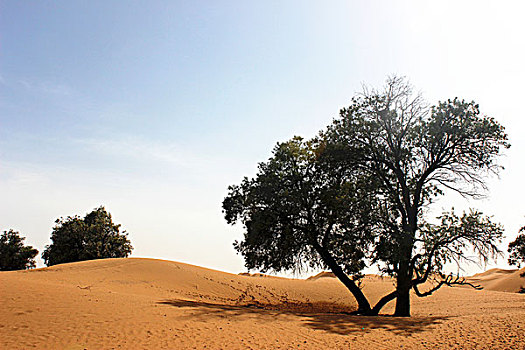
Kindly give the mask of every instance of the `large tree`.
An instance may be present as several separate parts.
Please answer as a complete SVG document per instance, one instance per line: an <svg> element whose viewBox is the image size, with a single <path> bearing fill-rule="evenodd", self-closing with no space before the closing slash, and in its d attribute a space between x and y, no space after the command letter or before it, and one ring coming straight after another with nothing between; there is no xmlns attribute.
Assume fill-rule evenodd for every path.
<svg viewBox="0 0 525 350"><path fill-rule="evenodd" d="M444 262L451 259L458 262L467 258L466 246L470 246L484 260L499 253L497 246L502 234L502 228L474 211L458 219L455 215L443 215L441 226L424 225L424 210L438 195L443 195L445 190L452 190L466 197L481 197L484 192L486 175L500 171L497 159L503 149L509 146L504 128L492 118L481 115L477 104L455 98L428 108L419 94L413 94L411 86L403 79L394 77L388 80L383 91L367 91L355 98L350 106L341 110L340 117L336 119L325 134L328 154L331 147L340 155L342 149L348 156L340 157L352 167L359 166L363 172L376 177L380 184L384 206L389 209L384 221L389 222L391 229L382 232L375 247L374 261L384 264L382 269L396 278L396 289L387 298L396 299L395 316L410 316L410 290L415 289L418 296L417 286L427 281L429 276L442 274L441 269ZM461 283L458 279L442 278L437 285Z"/></svg>
<svg viewBox="0 0 525 350"><path fill-rule="evenodd" d="M25 246L24 243L25 238L20 236L18 232L11 229L8 231L4 231L0 238L0 271L21 270L35 267L35 262L34 258L38 254L38 250L33 248L32 246Z"/></svg>
<svg viewBox="0 0 525 350"><path fill-rule="evenodd" d="M232 224L240 219L245 225L245 240L234 245L244 256L248 268L287 269L303 261L330 268L355 296L362 314L377 314L387 302L397 299L395 316L410 316L410 290L421 296L429 295L443 285L467 284L462 278L443 275L443 267L447 262L469 260L466 249L473 249L483 260L499 253L497 245L502 235L502 228L475 210L460 217L451 212L442 214L439 225L424 221L424 209L448 188L467 196L477 196L484 187L484 174L499 170L495 161L502 147L508 147L503 128L491 118L480 116L477 105L454 99L427 109L419 96L412 95L410 86L401 79L389 79L385 91L371 91L355 98L351 106L342 110L338 119L317 138L306 143L295 140L278 145L269 161L260 164L258 173L254 179L245 178L240 186L231 186L223 205L227 221ZM366 262L379 265L382 271L396 278L396 288L372 308L355 282ZM433 287L425 291L421 290L421 285L433 279Z"/></svg>
<svg viewBox="0 0 525 350"><path fill-rule="evenodd" d="M106 211L104 207L100 207L87 214L82 218L78 216L56 219L56 224L51 235L52 244L47 246L43 252L42 256L47 266L64 263L86 260L108 258L114 258L127 257L131 252L133 248L129 240L125 231L121 234L119 231L121 225L113 223L111 214Z"/></svg>

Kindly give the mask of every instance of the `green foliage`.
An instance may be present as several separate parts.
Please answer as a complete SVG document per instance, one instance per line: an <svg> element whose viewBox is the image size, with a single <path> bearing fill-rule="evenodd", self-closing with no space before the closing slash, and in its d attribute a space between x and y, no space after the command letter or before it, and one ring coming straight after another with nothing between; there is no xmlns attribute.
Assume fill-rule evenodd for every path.
<svg viewBox="0 0 525 350"><path fill-rule="evenodd" d="M525 263L525 227L522 227L519 232L521 233L517 237L514 241L510 243L508 247L509 257L508 261L509 265L515 265L521 268L521 263Z"/></svg>
<svg viewBox="0 0 525 350"><path fill-rule="evenodd" d="M4 231L0 238L0 271L21 270L35 267L35 262L34 257L38 254L38 250L33 248L32 246L24 246L23 242L25 238L20 236L18 232L11 230L7 231Z"/></svg>
<svg viewBox="0 0 525 350"><path fill-rule="evenodd" d="M223 203L223 210L227 222L231 224L240 221L245 227L244 241L234 243L236 250L244 255L247 269L272 270L276 271L300 269L306 265L312 267L328 267L327 261L322 256L325 251L340 265L347 274L356 275L364 268L365 252L374 236L370 233L373 213L369 194L363 190L366 186L362 179L354 178L350 182L351 174L328 168L328 164L317 161L318 153L322 145L316 140L306 142L297 137L287 142L278 144L274 149L272 157L268 161L259 164L257 175L252 179L245 178L239 186L229 186L229 192Z"/></svg>
<svg viewBox="0 0 525 350"><path fill-rule="evenodd" d="M125 231L121 234L119 233L120 225L113 224L111 214L106 211L104 207L99 207L89 213L83 218L78 216L56 219L56 224L51 235L52 244L47 246L43 252L42 256L47 266L63 263L95 259L127 257L133 249Z"/></svg>

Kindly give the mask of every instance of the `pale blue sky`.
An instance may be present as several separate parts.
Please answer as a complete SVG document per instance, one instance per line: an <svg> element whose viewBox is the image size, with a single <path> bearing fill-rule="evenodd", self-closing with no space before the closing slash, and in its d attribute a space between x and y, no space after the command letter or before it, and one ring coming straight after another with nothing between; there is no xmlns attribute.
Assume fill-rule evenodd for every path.
<svg viewBox="0 0 525 350"><path fill-rule="evenodd" d="M513 146L504 160L507 169L499 180L490 180L491 191L487 200L468 203L455 197L441 202L445 208L451 205L461 209L469 205L483 209L505 225L509 238L514 238L520 225L525 225L525 210L520 203L525 194L522 183L525 124L522 110L525 54L523 5L517 2L337 1L324 2L312 1L0 1L0 230L17 229L40 251L47 243L55 218L84 213L103 204L129 233L135 248L133 255L182 261L233 272L243 271L242 258L235 253L230 243L240 237L241 229L225 225L220 206L228 185L254 174L257 162L267 159L274 144L296 134L309 137L325 126L364 84L380 86L389 74L406 75L431 103L454 96L479 101L482 110L507 126Z"/></svg>

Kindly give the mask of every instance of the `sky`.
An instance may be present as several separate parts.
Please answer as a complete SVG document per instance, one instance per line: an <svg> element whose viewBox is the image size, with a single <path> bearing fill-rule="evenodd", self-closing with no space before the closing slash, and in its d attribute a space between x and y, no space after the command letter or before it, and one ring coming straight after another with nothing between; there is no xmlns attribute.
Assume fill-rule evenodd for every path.
<svg viewBox="0 0 525 350"><path fill-rule="evenodd" d="M325 127L364 85L381 87L389 75L406 76L431 104L456 96L479 103L482 113L493 117L506 127L512 146L500 160L505 170L487 181L490 189L485 199L476 201L449 194L435 205L436 213L454 206L457 212L473 206L505 226L503 250L525 224L524 187L525 122L523 103L525 63L525 5L520 1L207 1L0 1L0 231L14 229L27 238L25 242L42 251L47 244L56 218L84 214L103 204L128 233L134 247L133 256L174 260L235 273L245 271L243 260L233 249L232 242L242 237L242 227L226 225L220 206L229 186L256 174L257 163L268 159L275 144L297 135L309 138ZM505 257L488 266L468 266L465 273L475 273L492 266L507 267Z"/></svg>

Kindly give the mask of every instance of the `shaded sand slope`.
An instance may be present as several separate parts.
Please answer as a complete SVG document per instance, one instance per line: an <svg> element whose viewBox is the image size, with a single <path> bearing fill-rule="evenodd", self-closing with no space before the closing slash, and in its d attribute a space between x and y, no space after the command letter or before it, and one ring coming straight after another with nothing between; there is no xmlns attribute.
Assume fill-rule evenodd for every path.
<svg viewBox="0 0 525 350"><path fill-rule="evenodd" d="M233 349L401 349L522 349L525 342L525 295L490 291L477 291L461 288L441 289L433 297L413 300L413 318L403 318L350 316L344 313L355 308L353 300L343 286L334 277L307 281L259 276L240 276L169 261L133 258L91 261L68 264L38 270L0 273L0 349L7 349ZM392 289L392 281L368 275L364 282L365 293L374 301ZM384 312L392 312L392 305L388 305Z"/></svg>

